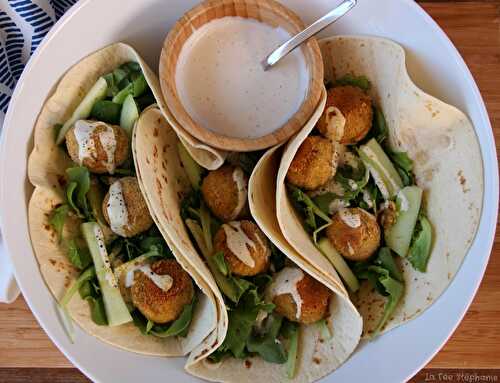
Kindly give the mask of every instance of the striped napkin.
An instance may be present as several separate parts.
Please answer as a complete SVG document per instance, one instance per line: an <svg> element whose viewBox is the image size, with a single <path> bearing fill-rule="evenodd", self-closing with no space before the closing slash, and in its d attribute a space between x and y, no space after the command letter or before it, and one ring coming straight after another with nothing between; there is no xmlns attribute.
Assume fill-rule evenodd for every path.
<svg viewBox="0 0 500 383"><path fill-rule="evenodd" d="M0 0L0 132L9 102L15 86L30 56L40 44L43 38L55 23L77 0Z"/></svg>

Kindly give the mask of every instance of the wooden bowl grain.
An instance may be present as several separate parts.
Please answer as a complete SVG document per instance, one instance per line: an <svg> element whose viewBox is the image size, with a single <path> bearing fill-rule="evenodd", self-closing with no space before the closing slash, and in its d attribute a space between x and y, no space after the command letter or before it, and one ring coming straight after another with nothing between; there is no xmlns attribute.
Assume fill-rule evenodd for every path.
<svg viewBox="0 0 500 383"><path fill-rule="evenodd" d="M314 38L305 43L301 47L305 57L309 73L309 85L304 101L296 113L281 127L269 134L256 138L237 138L220 135L204 128L195 122L188 113L181 102L178 95L175 78L177 62L183 45L190 36L199 28L212 20L228 16L236 16L255 19L275 27L281 27L293 35L304 29L304 25L300 18L290 10L274 0L207 0L196 6L181 17L168 34L164 42L159 63L159 73L162 92L170 112L181 126L189 133L201 141L215 148L232 151L253 151L267 148L285 141L302 128L313 113L319 102L323 85L323 63L318 43Z"/></svg>

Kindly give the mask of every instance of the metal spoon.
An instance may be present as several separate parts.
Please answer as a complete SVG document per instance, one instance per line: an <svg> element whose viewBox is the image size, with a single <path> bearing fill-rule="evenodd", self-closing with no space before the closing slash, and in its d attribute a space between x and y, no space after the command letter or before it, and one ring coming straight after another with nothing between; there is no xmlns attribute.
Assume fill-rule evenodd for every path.
<svg viewBox="0 0 500 383"><path fill-rule="evenodd" d="M280 60L300 45L336 21L347 13L357 4L357 0L346 0L337 7L316 21L308 27L285 42L268 55L261 63L265 72L273 66Z"/></svg>

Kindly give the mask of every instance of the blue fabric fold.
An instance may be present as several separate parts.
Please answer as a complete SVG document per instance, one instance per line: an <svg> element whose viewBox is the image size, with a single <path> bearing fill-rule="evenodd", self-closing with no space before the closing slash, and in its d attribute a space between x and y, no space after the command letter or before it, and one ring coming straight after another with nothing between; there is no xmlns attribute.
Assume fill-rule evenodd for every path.
<svg viewBox="0 0 500 383"><path fill-rule="evenodd" d="M10 99L16 84L29 58L40 44L45 36L55 23L71 6L79 0L0 0L0 132Z"/></svg>

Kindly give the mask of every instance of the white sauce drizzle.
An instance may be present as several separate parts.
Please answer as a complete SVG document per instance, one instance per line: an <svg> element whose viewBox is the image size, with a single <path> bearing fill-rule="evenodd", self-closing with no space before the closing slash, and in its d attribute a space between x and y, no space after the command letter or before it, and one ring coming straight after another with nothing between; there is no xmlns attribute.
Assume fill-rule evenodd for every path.
<svg viewBox="0 0 500 383"><path fill-rule="evenodd" d="M336 141L340 141L344 135L344 131L346 120L344 116L340 110L333 106L329 106L326 110L325 116L327 125L327 129L326 136L332 140Z"/></svg>
<svg viewBox="0 0 500 383"><path fill-rule="evenodd" d="M365 189L364 188L362 192L363 194L363 200L367 205L370 209L371 208L373 207L373 203L372 198L369 192Z"/></svg>
<svg viewBox="0 0 500 383"><path fill-rule="evenodd" d="M114 132L112 127L106 125L106 131L100 132L99 136L100 142L103 148L106 153L106 168L109 174L113 174L115 169L115 162L116 140Z"/></svg>
<svg viewBox="0 0 500 383"><path fill-rule="evenodd" d="M409 208L409 202L402 190L398 193L397 198L400 203L400 211L406 212Z"/></svg>
<svg viewBox="0 0 500 383"><path fill-rule="evenodd" d="M387 188L379 173L372 166L368 166L371 174L376 184L385 200L388 200L390 196Z"/></svg>
<svg viewBox="0 0 500 383"><path fill-rule="evenodd" d="M329 207L329 211L330 215L332 215L336 213L336 212L349 206L350 206L350 202L342 199L335 199L330 203Z"/></svg>
<svg viewBox="0 0 500 383"><path fill-rule="evenodd" d="M157 274L153 272L149 263L144 264L134 265L133 267L129 268L125 277L125 287L130 288L135 282L135 272L140 271L144 273L156 286L165 292L169 291L173 284L173 279L169 274L161 275Z"/></svg>
<svg viewBox="0 0 500 383"><path fill-rule="evenodd" d="M254 249L256 248L257 244L249 238L243 230L241 226L241 222L231 222L222 225L223 228L226 235L226 239L227 245L230 251L242 262L246 265L250 267L255 267L255 261L251 255L249 248ZM262 244L260 238L257 236L259 242Z"/></svg>
<svg viewBox="0 0 500 383"><path fill-rule="evenodd" d="M128 226L128 211L125 202L122 189L121 181L117 180L110 186L109 191L109 198L108 203L106 207L112 231L121 236L126 236L125 228Z"/></svg>
<svg viewBox="0 0 500 383"><path fill-rule="evenodd" d="M339 211L339 216L342 221L348 226L352 228L357 228L361 226L361 218L359 214L353 213L350 210L346 209L342 209L340 210Z"/></svg>
<svg viewBox="0 0 500 383"><path fill-rule="evenodd" d="M111 269L110 263L105 244L104 240L104 236L101 228L97 224L94 229L94 234L97 244L98 249L102 262L104 266L104 271L105 279L111 287L117 287L118 285L117 280Z"/></svg>
<svg viewBox="0 0 500 383"><path fill-rule="evenodd" d="M91 122L83 120L77 120L75 124L74 134L79 147L79 165L82 165L84 159L91 158L95 158L95 144L93 139L92 134L95 129L100 123L98 122Z"/></svg>
<svg viewBox="0 0 500 383"><path fill-rule="evenodd" d="M297 288L297 284L304 278L304 274L302 270L296 267L284 267L279 273L275 275L275 278L272 284L270 293L272 297L285 294L290 294L295 303L297 308L296 315L296 319L300 319L301 315L302 303L302 299Z"/></svg>
<svg viewBox="0 0 500 383"><path fill-rule="evenodd" d="M235 182L237 189L238 199L238 203L237 205L231 214L231 219L236 219L243 209L246 203L248 191L247 186L247 181L245 178L243 170L236 166L232 174L233 181Z"/></svg>

